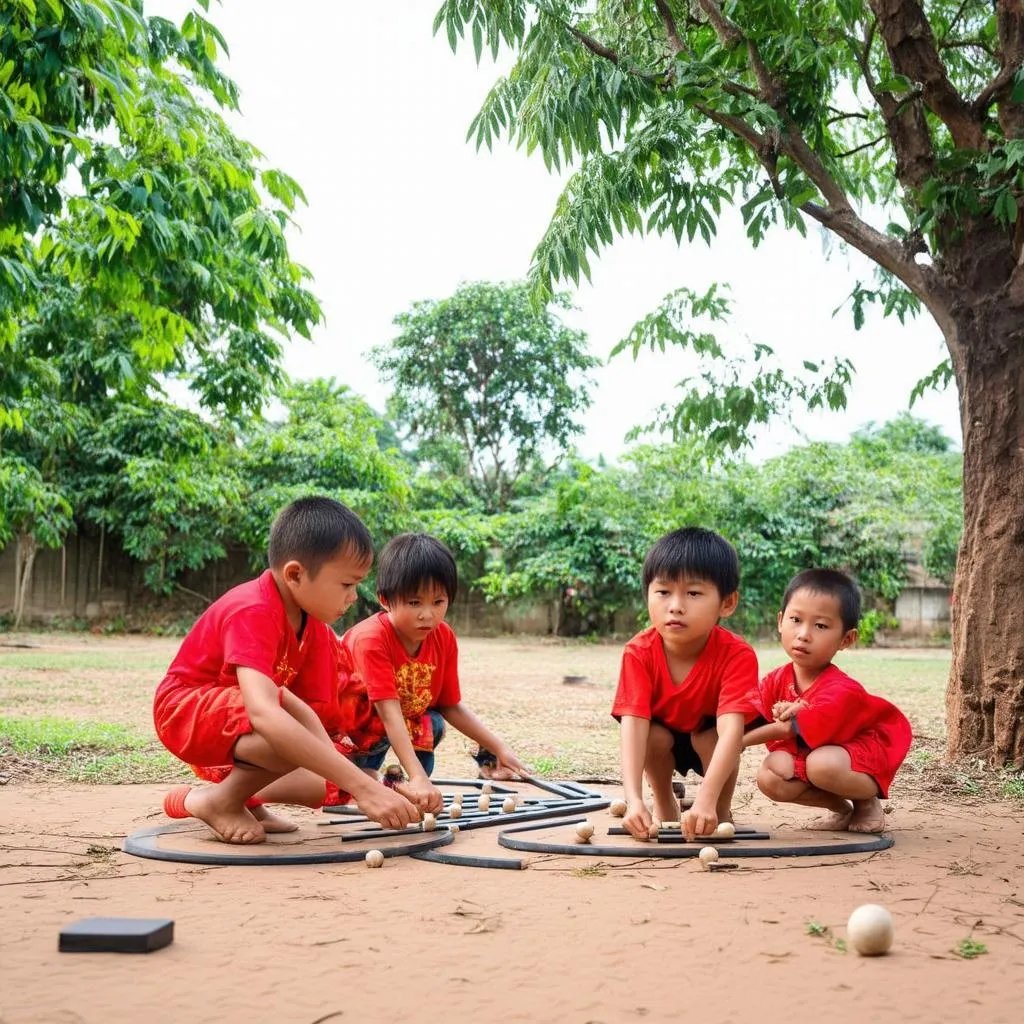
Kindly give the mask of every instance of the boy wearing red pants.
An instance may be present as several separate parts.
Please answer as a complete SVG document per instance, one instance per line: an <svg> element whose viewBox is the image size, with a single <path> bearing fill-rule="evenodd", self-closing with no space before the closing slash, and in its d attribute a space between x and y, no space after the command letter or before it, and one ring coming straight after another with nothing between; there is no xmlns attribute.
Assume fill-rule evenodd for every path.
<svg viewBox="0 0 1024 1024"><path fill-rule="evenodd" d="M336 640L328 625L342 616L356 598L356 586L367 576L373 557L372 541L363 523L345 506L329 498L314 497L297 500L280 512L271 529L268 551L269 569L259 578L229 591L207 609L186 637L154 697L154 721L158 737L172 753L199 771L232 765L223 780L206 788L178 787L165 797L164 808L169 817L199 817L226 843L264 842L267 833L295 827L252 804L256 792L267 800L319 806L330 794L328 783L353 795L366 815L387 828L401 828L419 819L418 811L402 795L379 784L338 752L316 714L291 689L300 683L314 692L334 685Z"/></svg>

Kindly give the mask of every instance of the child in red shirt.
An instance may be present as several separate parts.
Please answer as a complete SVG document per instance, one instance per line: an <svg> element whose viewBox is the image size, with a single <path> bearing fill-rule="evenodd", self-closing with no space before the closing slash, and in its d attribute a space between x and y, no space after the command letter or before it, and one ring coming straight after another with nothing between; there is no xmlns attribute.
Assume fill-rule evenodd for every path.
<svg viewBox="0 0 1024 1024"><path fill-rule="evenodd" d="M385 610L346 631L341 645L353 668L350 680L341 682L339 699L342 727L359 749L352 759L364 769L377 771L391 746L410 780L403 790L423 811L440 810L442 803L441 793L430 781L436 744L443 738L446 722L480 745L479 761L490 753L499 766L521 775L528 771L508 746L493 733L462 703L458 674L458 649L454 633L443 620L457 589L457 569L451 553L441 541L424 533L409 533L391 539L380 554L377 575L378 599Z"/></svg>
<svg viewBox="0 0 1024 1024"><path fill-rule="evenodd" d="M758 771L757 785L772 800L828 809L833 814L810 828L872 833L882 832L886 821L879 797L887 797L891 781L908 752L913 734L906 717L891 703L870 693L831 662L836 653L856 642L861 597L855 583L842 572L816 568L799 574L788 585L777 621L783 646L792 661L768 674L760 684L761 711L770 723L747 734L745 745L765 743L770 752Z"/></svg>
<svg viewBox="0 0 1024 1024"><path fill-rule="evenodd" d="M318 806L327 794L326 781L356 797L363 812L386 827L400 828L420 818L408 800L369 778L335 749L317 715L291 689L297 682L321 680L326 688L335 679L334 636L327 624L339 618L355 600L357 584L367 576L372 560L372 541L364 525L350 509L328 498L311 497L294 502L279 513L271 528L268 552L269 570L257 579L233 589L211 605L190 630L154 697L154 721L158 737L175 756L198 768L232 765L222 782L204 788L179 787L165 797L164 810L170 817L199 817L226 843L264 842L267 831L289 831L295 826L269 814L251 799L261 790L264 799Z"/></svg>
<svg viewBox="0 0 1024 1024"><path fill-rule="evenodd" d="M636 839L645 840L653 820L643 799L642 784L644 773L652 790L655 816L661 821L679 821L679 803L672 788L672 772L693 770L704 777L699 793L681 824L688 838L713 832L719 821L732 821L731 802L736 782L745 724L758 716L749 695L757 683L757 659L748 643L717 625L720 619L733 615L738 601L739 567L736 552L729 543L713 531L692 527L665 534L647 554L643 568L643 581L652 627L634 637L625 648L612 714L621 722L622 769L627 808L623 824Z"/></svg>

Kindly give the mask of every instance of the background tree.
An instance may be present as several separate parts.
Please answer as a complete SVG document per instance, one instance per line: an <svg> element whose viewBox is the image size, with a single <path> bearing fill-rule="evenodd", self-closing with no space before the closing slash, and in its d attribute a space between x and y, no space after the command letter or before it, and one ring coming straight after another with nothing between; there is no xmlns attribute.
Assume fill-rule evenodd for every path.
<svg viewBox="0 0 1024 1024"><path fill-rule="evenodd" d="M451 470L458 469L488 510L505 509L519 480L553 450L561 453L581 428L576 418L590 405L586 372L598 364L587 351L585 334L565 326L551 308L570 309L567 297L553 294L543 309L532 307L526 284L464 284L447 300L419 302L393 321L402 331L391 343L374 349L374 362L395 389L390 412L421 444L420 455Z"/></svg>
<svg viewBox="0 0 1024 1024"><path fill-rule="evenodd" d="M964 528L954 586L953 661L946 705L951 753L985 752L994 762L1024 766L1024 606L1007 598L1024 584L1024 447L1021 443L1024 389L1024 7L1018 0L913 0L832 0L820 3L696 0L446 0L435 18L455 49L468 27L478 59L486 43L495 53L504 41L517 54L513 68L492 90L471 129L479 146L505 133L553 166L576 164L533 262L532 281L543 296L556 278L588 273L588 257L624 231L669 232L678 240L711 239L723 205L737 203L755 246L775 223L804 232L808 219L875 262L878 280L855 283L850 297L858 327L870 302L899 317L926 307L944 335L950 358L923 377L922 386L955 379L960 395L964 450ZM843 404L846 366L822 377L820 366L807 363L808 379L797 383L755 363L753 381L744 381L728 366L722 388L692 393L673 422L678 429L711 424L740 435L794 397L814 403ZM660 323L676 327L688 310L669 300ZM651 342L692 345L685 332L656 333Z"/></svg>
<svg viewBox="0 0 1024 1024"><path fill-rule="evenodd" d="M183 413L180 434L165 428L168 413L162 399L168 377L184 381L196 403L215 419L240 421L260 409L281 379L282 344L291 331L308 336L321 311L304 284L309 274L290 260L283 232L302 191L289 176L261 165L260 153L234 135L213 106L235 106L235 88L213 63L224 42L215 28L193 10L179 27L164 18L144 18L141 1L79 0L72 2L17 0L0 11L0 355L0 473L31 465L59 507L73 508L76 521L104 524L114 508L131 515L111 521L130 550L148 564L172 534L180 537L189 494L195 501L195 536L178 551L164 551L148 582L169 586L175 572L218 554L219 542L199 539L233 484L220 479L201 495L180 465L183 450L197 456L204 430ZM24 505L16 526L24 551L61 544L72 520L41 515L37 532L29 512L40 505ZM87 489L68 489L82 467L78 457L90 445L101 465L132 472L130 480L101 481L94 465ZM112 505L82 506L86 494ZM12 529L13 520L0 521L0 536ZM167 458L168 476L160 479L160 459ZM22 577L23 588L30 580L31 562Z"/></svg>

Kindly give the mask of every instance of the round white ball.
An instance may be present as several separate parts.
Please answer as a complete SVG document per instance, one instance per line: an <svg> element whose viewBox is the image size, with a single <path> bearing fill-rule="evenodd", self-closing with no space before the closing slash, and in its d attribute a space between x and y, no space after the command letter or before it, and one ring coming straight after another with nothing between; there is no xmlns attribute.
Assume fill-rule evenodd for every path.
<svg viewBox="0 0 1024 1024"><path fill-rule="evenodd" d="M458 792L453 795L452 799L452 803L461 806L463 801L463 796L462 792Z"/></svg>
<svg viewBox="0 0 1024 1024"><path fill-rule="evenodd" d="M367 852L365 856L366 865L371 868L379 868L383 866L385 858L382 852L374 849Z"/></svg>
<svg viewBox="0 0 1024 1024"><path fill-rule="evenodd" d="M488 811L490 808L490 796L487 794L482 794L479 798L477 806L479 811Z"/></svg>
<svg viewBox="0 0 1024 1024"><path fill-rule="evenodd" d="M481 793L486 794L492 793L493 789L492 782L487 781L482 784L481 789Z"/></svg>
<svg viewBox="0 0 1024 1024"><path fill-rule="evenodd" d="M422 827L423 831L434 831L436 828L436 818L434 814L428 812L423 814Z"/></svg>
<svg viewBox="0 0 1024 1024"><path fill-rule="evenodd" d="M710 865L719 859L719 852L715 847L711 846L701 848L699 852L699 859L702 865L706 869L710 869Z"/></svg>
<svg viewBox="0 0 1024 1024"><path fill-rule="evenodd" d="M462 809L461 804L452 803L448 809L449 818L455 819L460 818L462 813Z"/></svg>
<svg viewBox="0 0 1024 1024"><path fill-rule="evenodd" d="M575 830L579 842L588 842L593 835L595 830L593 824L588 821L578 823Z"/></svg>
<svg viewBox="0 0 1024 1024"><path fill-rule="evenodd" d="M448 826L448 831L452 833L457 833L460 831L460 827L457 823L453 823Z"/></svg>
<svg viewBox="0 0 1024 1024"><path fill-rule="evenodd" d="M511 813L516 811L517 804L514 797L509 796L504 799L502 805L502 811L506 813Z"/></svg>
<svg viewBox="0 0 1024 1024"><path fill-rule="evenodd" d="M851 944L858 953L865 956L884 955L891 948L894 938L894 927L891 915L887 909L877 904L865 904L855 909L847 922L847 935Z"/></svg>
<svg viewBox="0 0 1024 1024"><path fill-rule="evenodd" d="M716 837L727 838L734 838L736 834L736 830L735 825L731 822L721 822L716 828L714 833Z"/></svg>
<svg viewBox="0 0 1024 1024"><path fill-rule="evenodd" d="M621 799L617 799L612 801L609 807L609 813L614 817L620 818L624 817L627 809L627 804L625 800Z"/></svg>

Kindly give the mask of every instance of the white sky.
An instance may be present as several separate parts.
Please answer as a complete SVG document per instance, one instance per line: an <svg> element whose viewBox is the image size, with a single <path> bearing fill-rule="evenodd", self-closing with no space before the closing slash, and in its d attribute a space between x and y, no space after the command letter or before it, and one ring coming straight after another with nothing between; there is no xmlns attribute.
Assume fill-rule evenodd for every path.
<svg viewBox="0 0 1024 1024"><path fill-rule="evenodd" d="M326 317L311 343L299 338L287 348L285 368L293 377L334 376L382 410L388 392L364 353L394 336L392 318L418 300L445 297L468 280L511 280L525 277L533 250L550 218L561 183L546 172L542 160L500 143L490 155L464 141L467 127L498 73L486 57L477 69L470 45L453 56L444 37L430 34L439 0L390 0L389 4L336 0L225 0L211 6L210 18L225 35L232 54L225 68L240 86L242 115L231 119L238 133L301 183L309 202L288 239L293 258L310 268ZM780 230L757 250L750 248L737 215L728 216L710 250L701 242L680 248L667 238L624 239L592 261L593 281L575 291L576 312L570 322L588 332L592 351L601 359L665 294L683 285L702 293L713 281L730 282L736 315L718 337L731 352L741 353L747 338L766 342L790 365L847 353L859 371L846 414L797 414L804 438L842 440L867 421L882 422L906 408L910 389L945 355L941 335L929 316L905 327L872 313L864 330L854 331L848 309L832 317L857 278L872 280L868 260L834 250L825 263L823 239L812 225L806 238ZM579 450L587 458L618 456L630 427L650 421L654 407L673 399L675 383L697 369L690 356L643 352L636 363L625 352L599 371ZM919 401L913 412L942 427L959 445L960 433L955 390ZM801 435L780 422L756 445L755 456L766 456L800 441ZM192 5L186 0L150 0L146 12L180 18Z"/></svg>

